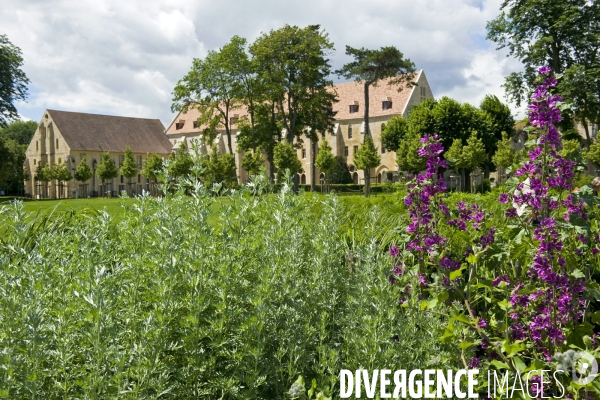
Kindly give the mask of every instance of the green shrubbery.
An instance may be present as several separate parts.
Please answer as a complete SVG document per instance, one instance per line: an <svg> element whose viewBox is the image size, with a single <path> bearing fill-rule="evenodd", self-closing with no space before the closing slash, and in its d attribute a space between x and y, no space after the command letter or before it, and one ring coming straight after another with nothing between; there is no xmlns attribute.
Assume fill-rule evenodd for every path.
<svg viewBox="0 0 600 400"><path fill-rule="evenodd" d="M163 198L142 197L126 204L123 219L113 223L109 214L63 214L46 220L23 212L20 202L0 210L0 226L5 227L0 246L0 398L71 398L107 399L116 398L212 398L265 399L283 398L298 375L319 381L319 389L334 397L340 368L444 368L450 358L437 341L437 321L424 316L410 321L397 312L397 299L387 280L391 261L374 238L381 234L384 212L359 210L364 223L359 227L347 223L347 207L334 197L291 195L287 185L276 195L252 196L249 190L235 193L226 202L196 185L190 198L180 192ZM221 202L217 216L218 223L208 223L211 203ZM353 228L360 232L362 240L352 241Z"/></svg>

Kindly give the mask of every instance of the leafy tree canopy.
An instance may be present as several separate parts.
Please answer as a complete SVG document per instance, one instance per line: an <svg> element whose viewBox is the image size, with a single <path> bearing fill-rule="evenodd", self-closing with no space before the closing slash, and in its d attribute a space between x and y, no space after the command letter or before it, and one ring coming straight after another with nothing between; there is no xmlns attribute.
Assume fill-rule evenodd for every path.
<svg viewBox="0 0 600 400"><path fill-rule="evenodd" d="M108 180L118 177L119 172L115 162L112 158L108 152L103 152L101 158L101 160L96 170L97 176L101 179L103 184Z"/></svg>
<svg viewBox="0 0 600 400"><path fill-rule="evenodd" d="M72 179L72 177L71 172L70 172L66 163L62 162L61 158L59 158L57 163L51 168L51 177L56 180L60 182L67 181L71 179Z"/></svg>
<svg viewBox="0 0 600 400"><path fill-rule="evenodd" d="M0 37L0 127L5 126L10 121L18 118L17 110L15 106L16 101L26 101L27 93L27 87L29 80L21 69L23 61L21 50L10 42L7 36L2 34Z"/></svg>
<svg viewBox="0 0 600 400"><path fill-rule="evenodd" d="M177 151L172 153L169 158L169 173L175 177L186 176L190 174L194 164L194 160L189 152L187 147L183 141L179 147Z"/></svg>
<svg viewBox="0 0 600 400"><path fill-rule="evenodd" d="M120 168L120 173L126 178L132 178L137 175L138 171L138 166L130 146L127 146L125 150L124 159L122 164Z"/></svg>
<svg viewBox="0 0 600 400"><path fill-rule="evenodd" d="M426 169L426 158L418 156L418 149L422 146L420 141L421 137L415 134L408 134L406 138L400 142L400 146L396 152L397 156L397 163L400 169L400 170L415 174Z"/></svg>
<svg viewBox="0 0 600 400"><path fill-rule="evenodd" d="M366 136L364 142L358 149L353 158L355 164L358 169L365 170L374 168L380 165L381 161L381 157L374 144L373 140L371 136Z"/></svg>
<svg viewBox="0 0 600 400"><path fill-rule="evenodd" d="M383 148L387 149L387 150L396 152L400 146L401 141L406 137L408 130L408 124L407 120L399 116L391 118L386 124L381 134L381 140Z"/></svg>
<svg viewBox="0 0 600 400"><path fill-rule="evenodd" d="M492 161L495 165L500 167L507 168L517 163L519 159L519 155L517 150L513 147L511 143L512 139L508 135L506 132L502 132L502 139L498 142L497 147L497 151L492 157Z"/></svg>
<svg viewBox="0 0 600 400"><path fill-rule="evenodd" d="M141 174L148 179L154 182L158 181L158 177L161 172L163 168L164 162L163 158L157 154L153 153L147 157L145 164L141 171Z"/></svg>
<svg viewBox="0 0 600 400"><path fill-rule="evenodd" d="M364 83L364 118L366 129L369 130L369 88L371 85L376 86L380 80L388 79L388 85L398 87L399 92L406 86L412 86L415 74L415 65L409 59L405 59L403 53L393 46L382 47L378 50L374 50L362 48L361 49L346 46L346 54L354 58L354 60L346 64L335 73L348 79L353 79L360 83Z"/></svg>
<svg viewBox="0 0 600 400"><path fill-rule="evenodd" d="M15 140L18 144L23 145L29 145L30 142L37 128L37 123L33 121L25 121L17 120L12 122L6 126L0 129L0 136L7 140Z"/></svg>
<svg viewBox="0 0 600 400"><path fill-rule="evenodd" d="M257 151L253 152L251 151L247 151L242 158L241 167L247 171L250 176L257 175L260 173L260 170L264 163L263 158L261 152L257 150Z"/></svg>
<svg viewBox="0 0 600 400"><path fill-rule="evenodd" d="M318 25L310 25L304 28L286 25L283 28L264 33L249 47L268 101L276 108L272 111L277 113L278 122L285 131L285 140L290 144L294 137L307 133L304 128L310 125L313 129L311 135L318 131L323 132L331 127L333 123L332 103L336 100L336 94L329 90L333 84L329 77L331 70L328 57L333 48L328 36Z"/></svg>
<svg viewBox="0 0 600 400"><path fill-rule="evenodd" d="M89 180L93 175L93 171L89 165L87 164L87 160L85 156L83 156L77 168L74 176L76 180L83 183Z"/></svg>
<svg viewBox="0 0 600 400"><path fill-rule="evenodd" d="M327 140L323 139L321 142L316 159L315 164L322 172L327 173L335 164L335 158L332 152L332 149Z"/></svg>
<svg viewBox="0 0 600 400"><path fill-rule="evenodd" d="M277 144L274 149L274 161L275 165L280 173L287 169L294 174L298 172L302 169L302 165L299 159L298 159L296 150L291 144L282 141Z"/></svg>
<svg viewBox="0 0 600 400"><path fill-rule="evenodd" d="M352 177L349 170L348 166L344 157L340 156L334 156L334 163L332 167L326 174L326 178L329 183L334 184L349 184L353 183Z"/></svg>

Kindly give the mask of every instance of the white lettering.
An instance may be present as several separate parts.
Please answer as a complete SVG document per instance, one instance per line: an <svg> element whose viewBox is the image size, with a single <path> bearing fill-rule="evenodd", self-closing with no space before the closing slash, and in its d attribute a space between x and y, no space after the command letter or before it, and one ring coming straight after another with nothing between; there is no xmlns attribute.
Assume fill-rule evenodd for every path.
<svg viewBox="0 0 600 400"><path fill-rule="evenodd" d="M556 370L553 375L554 379L556 382L561 388L562 393L561 394L559 397L554 396L554 398L562 398L565 394L565 389L563 385L561 384L560 380L556 377L556 373L564 373L564 371L562 370Z"/></svg>
<svg viewBox="0 0 600 400"><path fill-rule="evenodd" d="M395 389L393 393L393 398L397 398L401 397L399 396L400 388L402 389L402 398L406 398L407 394L406 387L406 370L397 370L394 374L394 379ZM400 377L401 375L401 379L400 381Z"/></svg>
<svg viewBox="0 0 600 400"><path fill-rule="evenodd" d="M424 397L427 398L435 398L435 392L431 392L431 388L434 384L435 383L433 379L432 380L432 375L434 375L436 371L431 369L426 369L424 373L424 391L425 393Z"/></svg>
<svg viewBox="0 0 600 400"><path fill-rule="evenodd" d="M443 370L437 370L437 398L443 398L442 391L442 387L444 390L446 398L452 398L452 370L447 370L447 378Z"/></svg>
<svg viewBox="0 0 600 400"><path fill-rule="evenodd" d="M349 398L352 394L353 379L353 375L351 371L349 370L341 370L340 373L340 397L343 398ZM348 380L348 384L346 387L346 380Z"/></svg>
<svg viewBox="0 0 600 400"><path fill-rule="evenodd" d="M454 387L455 396L459 398L464 398L466 397L466 393L462 392L460 388L460 378L462 375L466 375L466 370L462 369L458 370L455 376Z"/></svg>
<svg viewBox="0 0 600 400"><path fill-rule="evenodd" d="M367 398L374 398L376 389L377 378L378 376L379 370L374 370L373 372L372 379L370 382L367 370L363 370L363 377L365 389L366 394Z"/></svg>
<svg viewBox="0 0 600 400"><path fill-rule="evenodd" d="M415 375L422 375L422 370L418 369L419 370L414 370L410 372L409 379L409 393L412 398L422 398L422 381L420 380L415 381ZM417 390L416 392L414 391L415 385L417 386Z"/></svg>
<svg viewBox="0 0 600 400"><path fill-rule="evenodd" d="M469 370L468 373L468 397L471 398L477 398L479 397L478 393L474 392L475 387L478 383L478 380L475 379L475 375L479 374L479 370L475 369L476 370Z"/></svg>
<svg viewBox="0 0 600 400"><path fill-rule="evenodd" d="M391 393L390 395L387 391L387 386L391 383L389 379L385 379L387 375L391 374L391 370L384 369L380 371L380 397L383 398L391 398Z"/></svg>

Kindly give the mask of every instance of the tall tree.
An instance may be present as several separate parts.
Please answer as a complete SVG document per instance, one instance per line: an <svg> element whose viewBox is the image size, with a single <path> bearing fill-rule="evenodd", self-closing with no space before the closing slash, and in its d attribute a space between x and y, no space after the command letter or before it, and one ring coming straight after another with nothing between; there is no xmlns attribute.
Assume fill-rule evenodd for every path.
<svg viewBox="0 0 600 400"><path fill-rule="evenodd" d="M97 175L102 181L103 192L106 192L106 181L116 178L118 176L119 172L115 162L107 151L101 154L101 160L96 170Z"/></svg>
<svg viewBox="0 0 600 400"><path fill-rule="evenodd" d="M354 61L346 64L339 70L335 73L348 79L352 79L364 85L364 111L365 141L370 137L369 116L369 90L370 86L375 86L382 80L387 80L388 85L397 87L399 92L406 86L412 86L415 74L415 66L409 59L405 59L403 53L393 46L382 47L378 50L373 50L362 48L359 49L346 46L346 54L353 57ZM364 170L365 178L365 193L370 193L370 170Z"/></svg>
<svg viewBox="0 0 600 400"><path fill-rule="evenodd" d="M325 32L321 30L319 25L310 25L304 28L287 25L280 29L271 31L260 36L250 47L259 76L264 85L265 96L273 101L279 122L285 131L285 140L291 144L294 138L302 135L307 127L323 132L333 121L333 115L330 111L336 95L330 90L334 84L329 78L331 67L327 56L334 48Z"/></svg>
<svg viewBox="0 0 600 400"><path fill-rule="evenodd" d="M18 118L17 110L14 103L18 101L24 101L27 96L27 87L29 80L21 68L23 64L23 59L21 54L21 50L10 42L7 36L2 34L0 37L0 127L5 126L8 121Z"/></svg>
<svg viewBox="0 0 600 400"><path fill-rule="evenodd" d="M229 153L233 155L231 126L236 122L232 119L231 111L240 107L244 88L240 79L238 63L243 57L239 54L240 48L239 38L234 37L233 41L217 51L210 51L205 59L193 59L192 68L188 74L178 82L173 91L173 103L171 107L172 111L186 112L191 108L197 108L201 115L197 121L199 126L205 126L205 137L209 143L211 138L215 137L218 128L224 128L227 138L227 145Z"/></svg>
<svg viewBox="0 0 600 400"><path fill-rule="evenodd" d="M381 157L374 145L372 137L370 135L366 135L365 140L354 155L353 160L357 168L370 172L370 170L377 167L381 162ZM370 182L367 180L370 179L370 173L365 175L365 189L364 193L366 198L370 196Z"/></svg>
<svg viewBox="0 0 600 400"><path fill-rule="evenodd" d="M132 191L131 190L131 179L137 175L138 171L138 165L135 159L132 151L130 147L131 146L127 146L125 150L124 158L123 163L120 168L120 172L123 177L127 178L128 182L127 181L128 187L128 192Z"/></svg>
<svg viewBox="0 0 600 400"><path fill-rule="evenodd" d="M598 72L600 65L599 51L600 47L600 2L585 0L504 0L501 6L502 14L487 24L488 34L487 38L497 43L498 49L508 48L509 54L522 62L524 66L524 72L511 74L506 78L505 85L507 96L518 105L527 98L529 89L534 87L536 72L539 67L549 65L559 76L561 92L573 94L566 99L573 103L582 124L586 127L588 117L581 117L597 110L596 100L590 101L589 95L580 96L576 95L580 90L587 91L586 87L596 87L591 91L592 97L600 98L600 83ZM564 73L570 79L563 79L559 75Z"/></svg>

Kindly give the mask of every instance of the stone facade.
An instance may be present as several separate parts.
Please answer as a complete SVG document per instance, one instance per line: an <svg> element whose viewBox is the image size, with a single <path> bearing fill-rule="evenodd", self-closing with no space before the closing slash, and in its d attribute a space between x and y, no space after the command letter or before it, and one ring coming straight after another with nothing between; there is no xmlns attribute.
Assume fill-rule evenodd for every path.
<svg viewBox="0 0 600 400"><path fill-rule="evenodd" d="M153 152L167 158L171 151L171 145L164 133L164 127L159 120L154 120L46 110L26 151L24 167L30 177L25 183L26 194L34 198L57 198L102 196L126 190L133 194L139 194L144 190L150 190L150 182L140 173L129 182L121 176L113 179L104 186L95 173L103 152L108 152L119 168L122 162L126 146L130 146L138 163L139 171L143 168L147 156ZM72 179L61 184L55 180L46 183L35 180L35 172L39 164L53 166L61 161L65 163L72 177L84 156L94 172L92 178L86 182L82 183Z"/></svg>
<svg viewBox="0 0 600 400"><path fill-rule="evenodd" d="M375 145L381 153L382 161L379 167L371 171L372 183L386 181L389 172L397 171L396 156L394 152L382 150L381 143L382 126L394 116L408 117L408 113L415 105L428 98L434 98L426 77L422 70L415 75L416 86L404 88L401 92L381 81L376 87L371 87L369 93L369 126ZM334 155L346 157L353 179L356 183L364 183L363 171L356 170L353 159L356 150L364 141L364 100L363 85L356 82L349 82L336 85L332 88L337 92L339 101L332 106L336 113L334 131L320 136L330 143ZM195 109L191 109L186 113L178 114L167 129L166 133L174 148L185 142L189 149L192 140L202 138L202 127L198 127L196 122L200 113ZM302 137L302 147L298 149L298 157L304 166L300 174L300 183L310 184L312 180L312 146L310 141ZM232 138L232 146L238 173L238 181L242 183L247 181L247 174L240 166L243 154L238 151L235 136L240 133L235 123L231 126ZM228 151L227 139L224 128L215 140L219 152L224 153ZM244 108L230 112L233 119L248 115ZM316 168L314 172L316 183L320 182L321 172ZM205 152L210 150L203 144L200 151Z"/></svg>

